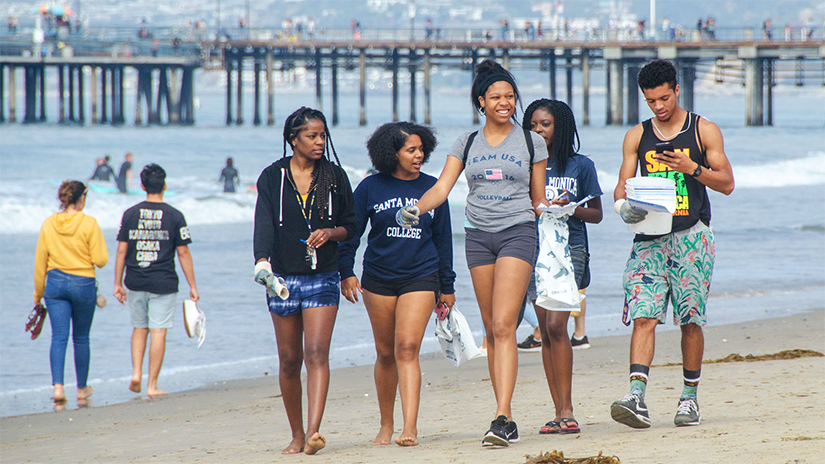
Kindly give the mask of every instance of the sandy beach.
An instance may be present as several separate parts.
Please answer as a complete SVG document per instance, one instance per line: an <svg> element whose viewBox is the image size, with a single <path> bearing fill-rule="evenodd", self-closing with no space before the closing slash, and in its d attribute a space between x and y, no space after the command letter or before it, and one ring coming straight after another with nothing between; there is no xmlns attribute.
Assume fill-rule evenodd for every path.
<svg viewBox="0 0 825 464"><path fill-rule="evenodd" d="M626 392L630 329L624 335L592 339L592 349L575 352L573 400L583 433L576 435L538 435L538 428L552 417L552 405L538 352L521 352L519 376L513 406L522 441L504 449L483 448L479 442L494 414L494 400L484 357L456 369L439 355L422 355L423 387L419 423L420 447L370 446L378 427L378 409L374 393L372 365L333 370L323 430L329 445L316 456L281 456L280 451L289 441L289 432L275 374L241 381L216 382L205 388L154 399L141 397L124 404L76 409L73 391L66 411L4 418L0 421L0 461L12 463L66 462L161 463L265 462L426 463L525 462L525 456L555 449L577 459L602 453L619 457L623 463L741 462L754 463L822 463L825 456L825 357L704 364L699 394L703 422L700 426L677 428L672 423L682 382L680 365L662 366L680 361L678 330L660 331L646 399L654 425L648 430L634 430L611 421L607 406ZM705 327L705 360L723 358L733 353L761 355L794 349L825 351L825 308L813 312L731 325ZM401 431L400 399L396 403L396 432Z"/></svg>

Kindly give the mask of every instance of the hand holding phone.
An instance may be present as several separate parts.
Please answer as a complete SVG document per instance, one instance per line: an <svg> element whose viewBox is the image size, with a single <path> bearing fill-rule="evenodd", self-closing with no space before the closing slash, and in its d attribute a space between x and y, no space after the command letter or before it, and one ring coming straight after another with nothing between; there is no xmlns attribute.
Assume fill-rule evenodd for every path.
<svg viewBox="0 0 825 464"><path fill-rule="evenodd" d="M655 147L657 155L658 154L664 154L665 151L674 152L674 147L672 142L668 141L669 142L660 142L656 143Z"/></svg>
<svg viewBox="0 0 825 464"><path fill-rule="evenodd" d="M437 303L433 310L439 319L443 321L447 316L449 313L449 309L446 304L442 303Z"/></svg>

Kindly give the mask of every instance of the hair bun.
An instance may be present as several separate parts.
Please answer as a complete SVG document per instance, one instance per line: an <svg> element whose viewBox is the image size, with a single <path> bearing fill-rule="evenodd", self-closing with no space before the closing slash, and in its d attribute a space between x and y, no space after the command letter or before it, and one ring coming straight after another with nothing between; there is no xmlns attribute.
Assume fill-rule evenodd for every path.
<svg viewBox="0 0 825 464"><path fill-rule="evenodd" d="M493 72L505 72L506 70L499 63L492 59L488 58L489 59L484 59L481 63L477 65L476 70L476 74L481 74Z"/></svg>

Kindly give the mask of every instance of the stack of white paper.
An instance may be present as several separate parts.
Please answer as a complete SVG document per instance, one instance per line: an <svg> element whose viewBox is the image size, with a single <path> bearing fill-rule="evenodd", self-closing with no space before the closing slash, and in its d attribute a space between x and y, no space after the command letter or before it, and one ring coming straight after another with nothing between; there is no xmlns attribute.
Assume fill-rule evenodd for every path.
<svg viewBox="0 0 825 464"><path fill-rule="evenodd" d="M646 210L648 213L645 219L636 224L628 224L628 230L635 233L648 234L652 235L669 233L672 225L672 215L676 210L676 200L675 183L672 179L650 176L629 178L626 182L625 188L627 200L633 207Z"/></svg>

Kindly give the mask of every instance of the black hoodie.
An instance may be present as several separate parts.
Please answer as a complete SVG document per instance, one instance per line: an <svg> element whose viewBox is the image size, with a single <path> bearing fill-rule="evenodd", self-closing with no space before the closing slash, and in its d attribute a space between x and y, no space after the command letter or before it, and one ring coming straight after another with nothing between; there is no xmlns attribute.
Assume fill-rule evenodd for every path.
<svg viewBox="0 0 825 464"><path fill-rule="evenodd" d="M297 193L291 182L290 156L274 162L262 172L257 182L257 200L255 214L253 247L255 260L266 259L270 261L273 273L280 275L303 275L338 271L338 243L330 241L317 249L317 267L313 271L305 258L307 246L300 240L306 240L310 234L297 197ZM353 193L345 173L340 167L333 165L338 193L331 192L331 200L323 220L320 216L315 205L311 217L312 230L326 228L345 227L347 232L345 240L351 239L355 232L355 221Z"/></svg>

